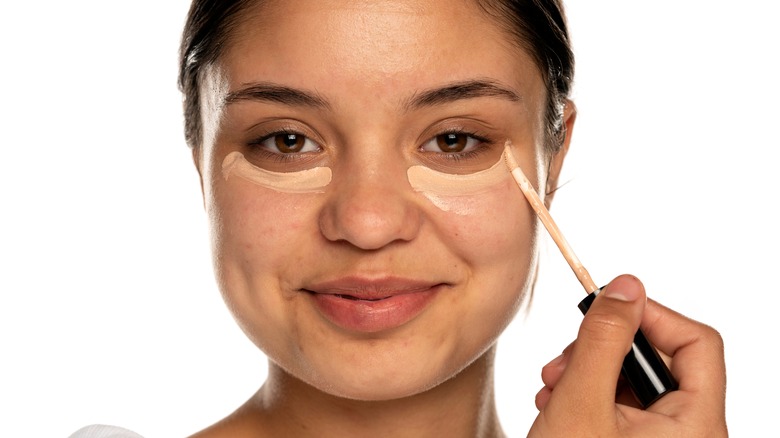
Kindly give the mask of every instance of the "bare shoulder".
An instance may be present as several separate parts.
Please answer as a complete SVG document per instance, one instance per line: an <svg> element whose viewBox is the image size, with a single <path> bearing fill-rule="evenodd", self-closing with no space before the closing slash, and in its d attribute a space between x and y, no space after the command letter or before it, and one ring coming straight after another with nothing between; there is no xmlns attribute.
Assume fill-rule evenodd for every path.
<svg viewBox="0 0 780 438"><path fill-rule="evenodd" d="M230 415L205 429L190 436L189 438L250 438L280 436L274 433L272 422L268 421L267 415L261 410L256 408L250 400Z"/></svg>

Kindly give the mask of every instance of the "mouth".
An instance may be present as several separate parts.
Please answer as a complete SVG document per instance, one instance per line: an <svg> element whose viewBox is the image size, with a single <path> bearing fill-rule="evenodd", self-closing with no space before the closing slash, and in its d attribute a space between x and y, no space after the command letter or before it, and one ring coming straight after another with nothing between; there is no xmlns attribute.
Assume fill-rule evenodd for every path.
<svg viewBox="0 0 780 438"><path fill-rule="evenodd" d="M317 311L330 323L346 331L365 333L375 333L396 328L408 323L424 312L438 292L448 284L387 277L379 279L371 279L356 277L349 277L310 285L302 290L310 295Z"/></svg>
<svg viewBox="0 0 780 438"><path fill-rule="evenodd" d="M358 301L367 301L371 302L380 301L391 297L392 295L382 297L378 298L361 298L356 296L340 294L333 294L337 297L343 299Z"/></svg>

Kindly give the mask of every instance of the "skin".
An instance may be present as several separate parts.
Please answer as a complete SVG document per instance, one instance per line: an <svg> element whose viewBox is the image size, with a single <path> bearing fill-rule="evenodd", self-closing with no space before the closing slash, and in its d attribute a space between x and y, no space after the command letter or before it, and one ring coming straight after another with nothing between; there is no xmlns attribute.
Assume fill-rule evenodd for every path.
<svg viewBox="0 0 780 438"><path fill-rule="evenodd" d="M571 137L575 109L569 104L564 117L568 132L562 151L551 158L543 155L545 88L533 60L471 2L431 1L356 2L332 1L271 2L245 16L218 64L205 73L203 91L204 144L193 151L211 227L215 272L225 301L246 334L269 357L269 374L264 386L231 416L195 436L502 436L493 401L492 382L495 342L529 292L536 266L537 222L511 178L471 199L471 214L453 214L439 209L409 186L405 170L424 161L419 148L447 129L458 127L481 131L500 149L509 137L525 174L541 188L554 187ZM325 318L305 291L309 285L353 275L373 279L395 276L442 285L421 313L400 326L369 333L346 330ZM225 156L235 150L259 158L248 144L268 129L295 129L319 144L311 163L331 167L334 177L323 193L282 194L238 178L223 178L220 169ZM457 82L488 79L521 97L485 96L411 108L407 104L418 94ZM312 92L328 104L316 106L249 100L229 101L226 96L260 81ZM564 392L554 388L568 371L548 383L548 408ZM272 171L301 170L295 168L256 159ZM554 418L537 427L556 426ZM609 401L614 405L614 385Z"/></svg>

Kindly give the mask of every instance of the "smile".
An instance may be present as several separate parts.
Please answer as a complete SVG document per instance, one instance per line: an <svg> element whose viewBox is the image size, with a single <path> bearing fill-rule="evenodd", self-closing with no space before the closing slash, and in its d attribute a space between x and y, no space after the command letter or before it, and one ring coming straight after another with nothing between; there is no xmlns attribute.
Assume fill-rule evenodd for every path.
<svg viewBox="0 0 780 438"><path fill-rule="evenodd" d="M349 277L308 286L303 290L309 293L316 309L329 322L348 331L367 333L375 333L399 327L411 321L424 311L435 296L447 284L415 281L406 279L388 278L373 280L355 277Z"/></svg>

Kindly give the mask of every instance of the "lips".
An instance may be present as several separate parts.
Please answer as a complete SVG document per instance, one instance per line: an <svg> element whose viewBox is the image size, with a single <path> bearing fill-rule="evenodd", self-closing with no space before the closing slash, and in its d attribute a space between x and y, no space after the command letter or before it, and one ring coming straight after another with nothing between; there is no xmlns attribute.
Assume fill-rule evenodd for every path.
<svg viewBox="0 0 780 438"><path fill-rule="evenodd" d="M345 277L334 280L308 285L304 290L310 293L316 308L323 317L335 325L346 330L367 333L373 333L391 329L404 325L423 312L436 294L443 288L446 284L391 277L372 279L357 277Z"/></svg>

